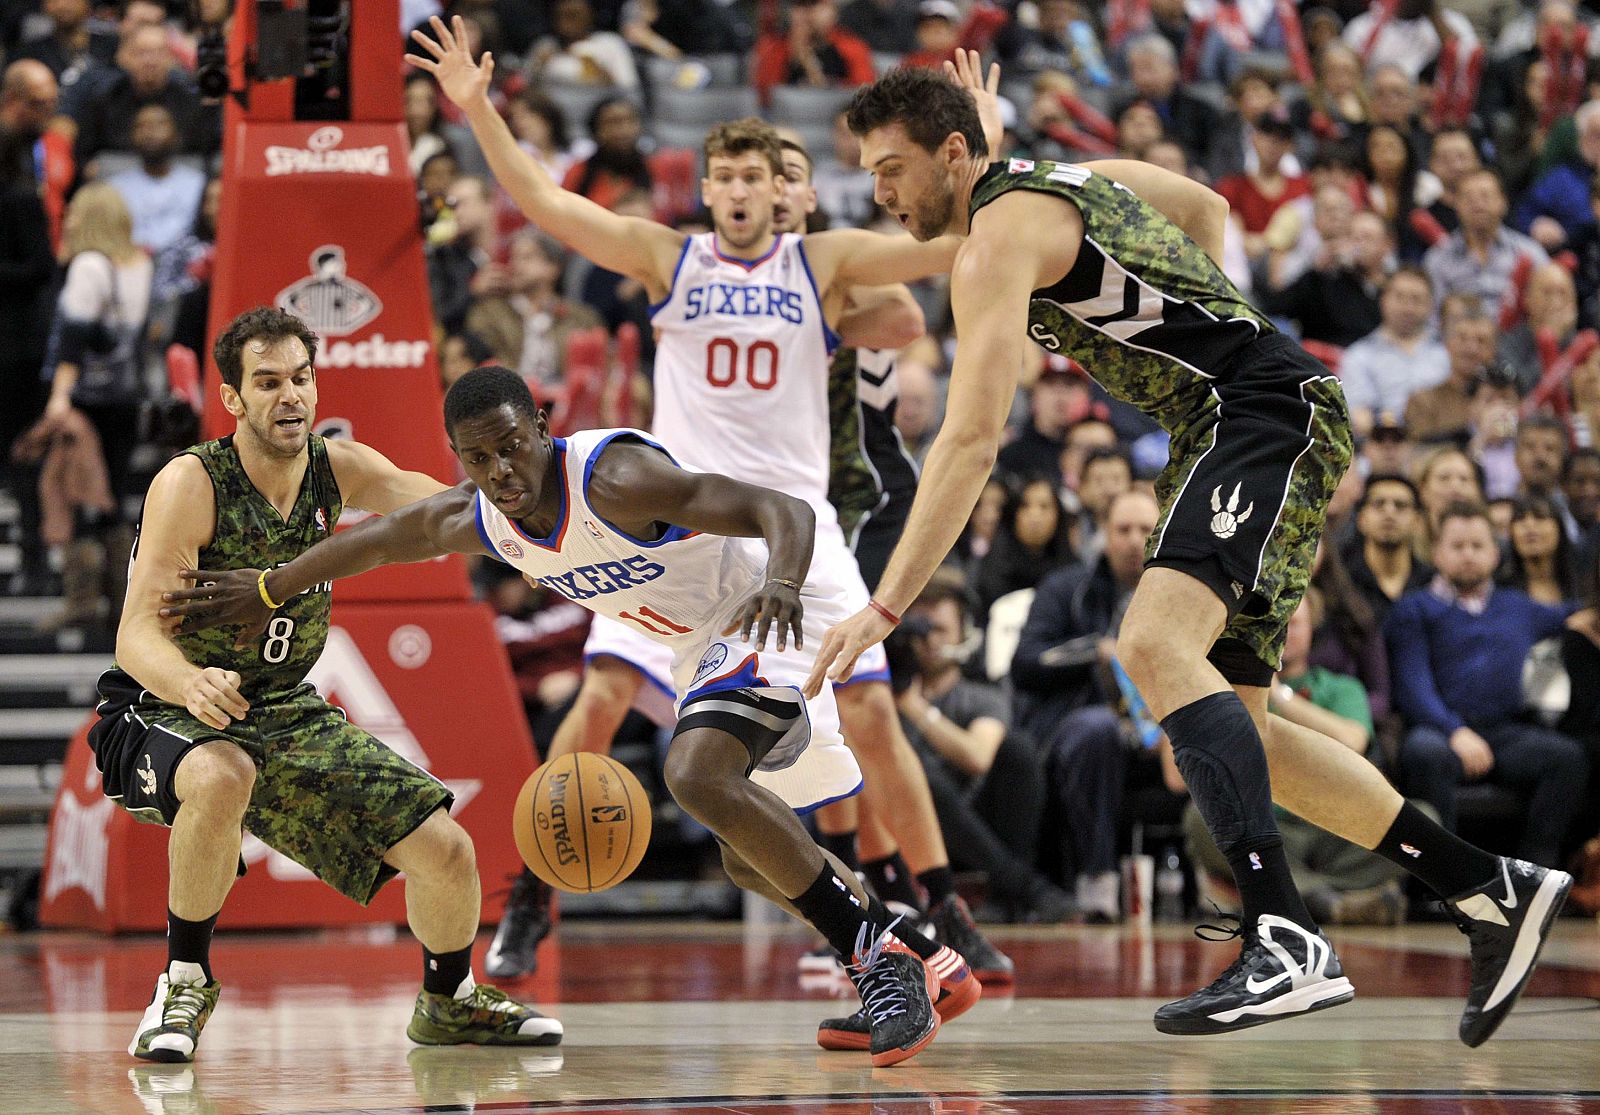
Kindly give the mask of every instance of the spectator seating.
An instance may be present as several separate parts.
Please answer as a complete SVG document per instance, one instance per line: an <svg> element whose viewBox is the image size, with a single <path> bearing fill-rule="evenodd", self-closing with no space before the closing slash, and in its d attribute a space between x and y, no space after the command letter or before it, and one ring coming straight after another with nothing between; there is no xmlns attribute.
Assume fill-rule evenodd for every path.
<svg viewBox="0 0 1600 1115"><path fill-rule="evenodd" d="M618 86L598 86L553 82L546 82L541 87L561 109L574 137L587 137L589 120L594 108L603 101L620 96L641 104L641 94L636 90L631 90Z"/></svg>
<svg viewBox="0 0 1600 1115"><path fill-rule="evenodd" d="M801 86L779 85L771 89L771 105L769 117L774 124L793 128L800 133L808 150L815 152L831 149L833 120L849 101L854 91L849 89L815 88Z"/></svg>

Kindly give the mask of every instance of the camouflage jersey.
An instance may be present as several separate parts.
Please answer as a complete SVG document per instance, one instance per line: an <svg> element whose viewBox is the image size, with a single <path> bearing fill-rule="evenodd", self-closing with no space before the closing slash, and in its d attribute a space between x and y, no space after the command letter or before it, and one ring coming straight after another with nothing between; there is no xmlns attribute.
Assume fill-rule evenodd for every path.
<svg viewBox="0 0 1600 1115"><path fill-rule="evenodd" d="M895 364L897 352L840 347L834 351L829 370L830 450L829 501L835 506L842 529L853 548L857 533L868 519L885 517L903 522L916 491L918 469L904 448L894 424L898 395Z"/></svg>
<svg viewBox="0 0 1600 1115"><path fill-rule="evenodd" d="M342 510L341 497L322 436L311 435L308 444L310 459L298 497L286 520L256 488L242 466L231 435L187 449L203 463L214 487L216 516L213 538L197 555L200 569L270 568L286 564L329 535ZM331 583L322 583L288 601L274 613L263 636L253 646L234 648L237 627L224 627L175 635L174 642L191 664L237 671L243 678L242 693L253 704L265 695L286 694L300 684L322 653L328 633L331 609ZM103 696L123 678L135 693L141 687L123 671L116 669L100 682Z"/></svg>
<svg viewBox="0 0 1600 1115"><path fill-rule="evenodd" d="M1028 333L1037 344L1077 360L1112 395L1137 407L1173 433L1204 408L1215 384L1231 381L1234 358L1259 335L1276 332L1270 322L1243 297L1212 259L1174 223L1126 187L1082 165L1015 159L992 165L973 189L971 214L1010 191L1022 189L1057 195L1073 203L1082 217L1085 238L1069 273L1051 286L1034 290L1029 301Z"/></svg>

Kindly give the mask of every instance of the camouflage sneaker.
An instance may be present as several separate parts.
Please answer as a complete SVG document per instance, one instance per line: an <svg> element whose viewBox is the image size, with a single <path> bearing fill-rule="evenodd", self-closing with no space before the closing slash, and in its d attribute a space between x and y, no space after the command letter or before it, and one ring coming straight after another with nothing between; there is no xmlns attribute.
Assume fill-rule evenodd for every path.
<svg viewBox="0 0 1600 1115"><path fill-rule="evenodd" d="M563 1034L562 1023L511 999L496 988L478 983L466 999L423 991L419 993L406 1036L421 1045L450 1045L457 1044L546 1046L559 1044Z"/></svg>
<svg viewBox="0 0 1600 1115"><path fill-rule="evenodd" d="M144 1060L173 1063L193 1061L200 1033L215 1007L220 993L220 982L213 980L209 985L200 980L170 982L168 972L163 972L158 979L152 999L141 1020L135 1037L128 1050L131 1055Z"/></svg>

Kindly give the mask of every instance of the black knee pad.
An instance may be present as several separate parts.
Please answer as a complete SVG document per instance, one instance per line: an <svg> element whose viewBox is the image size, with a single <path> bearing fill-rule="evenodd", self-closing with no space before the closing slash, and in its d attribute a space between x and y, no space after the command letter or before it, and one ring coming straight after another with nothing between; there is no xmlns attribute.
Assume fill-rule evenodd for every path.
<svg viewBox="0 0 1600 1115"><path fill-rule="evenodd" d="M1213 694L1171 713L1161 724L1172 742L1175 760L1193 799L1219 849L1227 856L1243 842L1275 834L1268 769L1264 748L1249 712L1234 693Z"/></svg>
<svg viewBox="0 0 1600 1115"><path fill-rule="evenodd" d="M696 728L712 728L732 735L744 745L750 756L744 773L747 777L756 769L771 771L783 769L797 760L809 740L809 723L801 696L797 690L781 687L763 689L745 688L707 693L682 706L673 737Z"/></svg>

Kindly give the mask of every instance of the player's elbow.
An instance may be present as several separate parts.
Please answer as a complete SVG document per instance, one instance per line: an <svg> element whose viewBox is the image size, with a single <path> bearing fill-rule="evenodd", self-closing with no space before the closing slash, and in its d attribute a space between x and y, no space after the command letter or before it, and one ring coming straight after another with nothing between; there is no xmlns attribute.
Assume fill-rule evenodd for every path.
<svg viewBox="0 0 1600 1115"><path fill-rule="evenodd" d="M881 342L874 347L889 349L905 348L924 335L926 324L922 308L907 291L884 311L881 327Z"/></svg>

